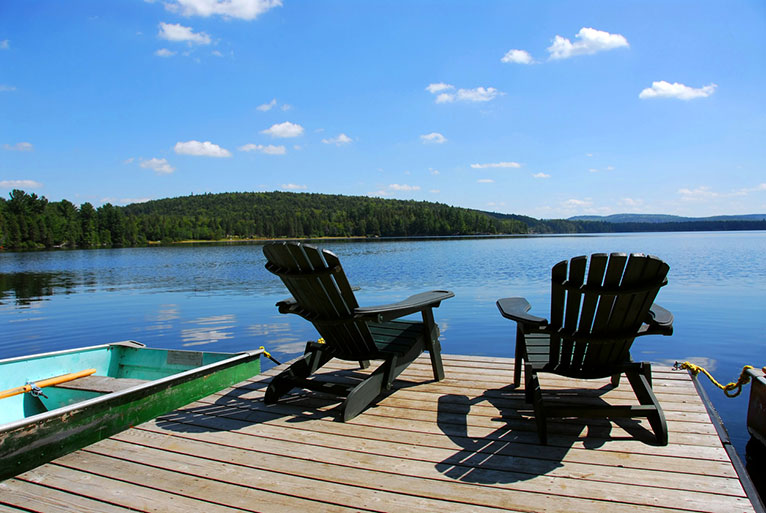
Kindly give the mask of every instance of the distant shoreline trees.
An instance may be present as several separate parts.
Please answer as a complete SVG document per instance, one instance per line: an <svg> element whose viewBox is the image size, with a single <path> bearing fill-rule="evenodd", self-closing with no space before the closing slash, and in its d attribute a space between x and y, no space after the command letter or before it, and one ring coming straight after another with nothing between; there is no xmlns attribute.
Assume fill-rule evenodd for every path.
<svg viewBox="0 0 766 513"><path fill-rule="evenodd" d="M228 239L328 237L392 237L527 233L527 226L523 222L511 219L498 219L483 212L435 203L333 195L279 192L206 194L159 200L119 207L108 204L95 208L89 203L83 203L79 208L67 200L49 202L46 198L13 189L8 200L0 199L0 246L9 249L38 249L60 247L92 248L147 245L149 241L167 243L188 240L210 241Z"/></svg>
<svg viewBox="0 0 766 513"><path fill-rule="evenodd" d="M555 233L589 233L728 230L765 230L766 221L703 221L656 223L635 222L619 223L565 219L541 220L523 216L491 213L428 202L321 194L278 192L204 194L150 201L119 207L107 203L97 208L86 202L78 207L69 201L50 202L46 198L13 189L8 199L0 198L0 248L16 250L64 247L86 248L140 246L153 242L170 243L186 240L212 241L230 239L345 237L394 237Z"/></svg>

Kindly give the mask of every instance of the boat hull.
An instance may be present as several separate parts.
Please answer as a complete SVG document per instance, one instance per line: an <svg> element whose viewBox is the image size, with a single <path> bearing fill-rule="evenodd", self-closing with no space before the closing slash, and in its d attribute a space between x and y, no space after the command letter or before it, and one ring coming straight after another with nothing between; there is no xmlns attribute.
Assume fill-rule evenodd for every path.
<svg viewBox="0 0 766 513"><path fill-rule="evenodd" d="M260 350L230 355L227 359L133 386L123 390L105 394L0 426L0 480L6 479L139 424L188 404L260 373Z"/></svg>

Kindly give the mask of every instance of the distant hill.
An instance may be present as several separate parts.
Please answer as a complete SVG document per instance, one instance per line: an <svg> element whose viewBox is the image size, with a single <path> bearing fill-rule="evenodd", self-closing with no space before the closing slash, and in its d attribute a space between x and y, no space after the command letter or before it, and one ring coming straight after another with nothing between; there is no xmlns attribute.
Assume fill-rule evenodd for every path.
<svg viewBox="0 0 766 513"><path fill-rule="evenodd" d="M766 214L728 215L704 217L687 217L659 214L625 214L615 214L607 216L575 216L567 219L571 221L589 221L615 223L669 223L692 222L744 221L761 221L766 220Z"/></svg>

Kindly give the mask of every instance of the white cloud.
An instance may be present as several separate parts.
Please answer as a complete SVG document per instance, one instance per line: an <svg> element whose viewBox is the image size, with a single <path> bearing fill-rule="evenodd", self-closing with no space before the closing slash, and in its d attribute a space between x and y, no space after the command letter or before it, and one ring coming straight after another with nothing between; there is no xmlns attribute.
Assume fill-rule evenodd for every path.
<svg viewBox="0 0 766 513"><path fill-rule="evenodd" d="M161 57L169 57L174 56L177 52L164 48L162 48L154 52L155 55Z"/></svg>
<svg viewBox="0 0 766 513"><path fill-rule="evenodd" d="M591 173L598 173L599 171L598 169L594 168L590 168L589 171Z"/></svg>
<svg viewBox="0 0 766 513"><path fill-rule="evenodd" d="M710 187L705 186L701 186L695 189L682 188L677 191L682 197L680 198L684 201L693 201L706 200L720 197L720 194L711 190Z"/></svg>
<svg viewBox="0 0 766 513"><path fill-rule="evenodd" d="M387 187L391 190L396 191L415 191L420 190L420 186L415 186L403 184L391 184Z"/></svg>
<svg viewBox="0 0 766 513"><path fill-rule="evenodd" d="M187 42L190 44L194 44L207 45L211 43L211 39L209 35L203 32L195 33L193 31L190 27L186 27L179 24L170 24L162 22L159 25L160 29L158 35L160 38L176 42Z"/></svg>
<svg viewBox="0 0 766 513"><path fill-rule="evenodd" d="M478 178L477 183L494 183L494 180L492 179L479 179Z"/></svg>
<svg viewBox="0 0 766 513"><path fill-rule="evenodd" d="M144 203L149 201L153 198L143 197L141 198L122 198L118 200L113 201L113 203L116 203L126 205L131 204Z"/></svg>
<svg viewBox="0 0 766 513"><path fill-rule="evenodd" d="M701 186L694 189L684 188L677 190L681 196L681 200L686 201L705 201L714 199L725 198L742 197L754 193L766 191L766 183L761 183L753 187L737 189L727 192L721 192L713 191L709 186Z"/></svg>
<svg viewBox="0 0 766 513"><path fill-rule="evenodd" d="M655 81L650 88L646 88L639 93L639 98L643 99L658 98L673 98L683 100L689 100L697 98L703 98L711 96L715 91L717 85L713 83L699 88L693 88L677 82L672 84L665 81Z"/></svg>
<svg viewBox="0 0 766 513"><path fill-rule="evenodd" d="M499 162L495 163L478 164L480 163L471 164L471 168L475 169L498 168L520 168L522 164L515 162Z"/></svg>
<svg viewBox="0 0 766 513"><path fill-rule="evenodd" d="M499 95L503 94L495 88L491 87L486 88L482 87L478 87L473 89L465 89L461 88L454 92L451 91L455 89L453 85L442 83L433 83L426 87L427 91L433 94L441 93L436 96L435 103L451 103L456 101L473 102L484 102L491 101Z"/></svg>
<svg viewBox="0 0 766 513"><path fill-rule="evenodd" d="M154 158L140 162L140 167L147 169L151 169L160 174L169 174L174 172L175 168L169 164L166 159Z"/></svg>
<svg viewBox="0 0 766 513"><path fill-rule="evenodd" d="M430 143L437 144L444 144L447 140L442 134L434 132L428 134L422 135L420 137L423 143L426 144Z"/></svg>
<svg viewBox="0 0 766 513"><path fill-rule="evenodd" d="M42 183L32 180L4 180L0 182L0 188L11 189L33 189L40 188L44 185Z"/></svg>
<svg viewBox="0 0 766 513"><path fill-rule="evenodd" d="M218 15L227 18L236 18L246 20L254 20L260 15L275 7L282 6L282 0L171 0L166 4L166 8L170 11L177 12L185 16L194 16L209 17L214 15Z"/></svg>
<svg viewBox="0 0 766 513"><path fill-rule="evenodd" d="M302 126L298 124L294 124L288 121L284 122L284 123L272 125L269 129L262 130L261 133L280 138L290 138L299 136L303 134L304 130Z"/></svg>
<svg viewBox="0 0 766 513"><path fill-rule="evenodd" d="M216 50L213 50L211 53L211 55L218 57L223 57L223 55L220 51Z"/></svg>
<svg viewBox="0 0 766 513"><path fill-rule="evenodd" d="M247 144L237 148L241 151L250 152L257 152L266 154L271 155L286 155L286 147L282 145L277 146L273 145L269 145Z"/></svg>
<svg viewBox="0 0 766 513"><path fill-rule="evenodd" d="M455 95L450 93L443 93L438 95L435 101L435 103L450 103L455 101Z"/></svg>
<svg viewBox="0 0 766 513"><path fill-rule="evenodd" d="M433 189L429 190L430 193L435 194L439 194L440 192L440 190L438 189Z"/></svg>
<svg viewBox="0 0 766 513"><path fill-rule="evenodd" d="M17 151L26 152L33 151L33 145L28 142L20 142L13 145L5 144L3 146L4 149L10 151Z"/></svg>
<svg viewBox="0 0 766 513"><path fill-rule="evenodd" d="M307 185L301 185L289 183L287 184L282 184L281 187L282 189L291 190L300 190L307 189Z"/></svg>
<svg viewBox="0 0 766 513"><path fill-rule="evenodd" d="M430 174L435 175L435 176L440 174L440 173L437 169L429 168Z"/></svg>
<svg viewBox="0 0 766 513"><path fill-rule="evenodd" d="M501 62L506 63L530 64L534 63L534 60L530 54L524 50L515 49L511 49L501 58Z"/></svg>
<svg viewBox="0 0 766 513"><path fill-rule="evenodd" d="M756 186L752 188L744 189L742 189L743 192L747 192L747 193L751 192L755 192L766 191L766 183L761 183Z"/></svg>
<svg viewBox="0 0 766 513"><path fill-rule="evenodd" d="M289 104L284 104L280 107L283 112L290 110L293 107Z"/></svg>
<svg viewBox="0 0 766 513"><path fill-rule="evenodd" d="M644 205L644 201L640 199L635 199L626 197L621 199L618 203L621 207L622 206L634 209L640 208Z"/></svg>
<svg viewBox="0 0 766 513"><path fill-rule="evenodd" d="M585 207L592 206L593 202L589 199L582 200L574 199L570 199L564 202L564 206L569 208L576 207Z"/></svg>
<svg viewBox="0 0 766 513"><path fill-rule="evenodd" d="M337 137L333 138L322 139L322 143L329 144L334 144L338 146L351 143L352 139L345 134L341 132Z"/></svg>
<svg viewBox="0 0 766 513"><path fill-rule="evenodd" d="M492 87L487 88L481 87L473 89L459 89L457 95L457 101L482 102L490 101L500 94L501 94L498 90Z"/></svg>
<svg viewBox="0 0 766 513"><path fill-rule="evenodd" d="M6 50L10 48L10 41L6 39L7 40L4 40L0 41L0 49L2 50Z"/></svg>
<svg viewBox="0 0 766 513"><path fill-rule="evenodd" d="M538 173L532 175L534 178L539 179L545 179L550 178L551 175L542 172L538 172Z"/></svg>
<svg viewBox="0 0 766 513"><path fill-rule="evenodd" d="M271 110L273 107L277 105L277 103L276 99L272 99L270 102L260 105L255 108L258 110L264 112Z"/></svg>
<svg viewBox="0 0 766 513"><path fill-rule="evenodd" d="M628 47L629 45L625 37L619 34L611 34L607 32L584 27L576 35L577 40L574 44L570 40L556 34L552 45L547 49L550 54L550 59L564 59L580 55L586 55L622 47Z"/></svg>
<svg viewBox="0 0 766 513"><path fill-rule="evenodd" d="M0 84L0 92L11 92L16 90L16 87L14 86L7 85L3 84Z"/></svg>
<svg viewBox="0 0 766 513"><path fill-rule="evenodd" d="M197 156L220 157L230 157L231 153L227 150L209 141L201 142L194 140L186 142L177 142L174 148L176 153L181 154Z"/></svg>
<svg viewBox="0 0 766 513"><path fill-rule="evenodd" d="M429 93L435 94L442 91L454 89L454 86L449 84L443 83L432 83L427 86L426 89Z"/></svg>

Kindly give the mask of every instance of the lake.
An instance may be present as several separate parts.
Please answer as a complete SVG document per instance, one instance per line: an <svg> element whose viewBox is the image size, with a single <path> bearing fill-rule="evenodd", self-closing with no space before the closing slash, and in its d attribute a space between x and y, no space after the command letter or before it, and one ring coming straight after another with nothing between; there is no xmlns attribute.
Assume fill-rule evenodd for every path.
<svg viewBox="0 0 766 513"><path fill-rule="evenodd" d="M317 244L338 254L363 306L392 302L421 291L447 288L456 294L435 311L445 353L512 357L515 324L501 317L494 303L500 297L526 296L534 314L548 318L550 268L559 261L578 255L600 252L641 252L656 255L670 264L669 284L660 291L657 302L675 314L675 334L671 337L651 336L638 339L632 349L633 358L666 364L687 360L703 365L724 383L737 379L743 365L764 366L766 334L766 232L699 232L681 233L390 240L321 241ZM273 304L288 295L278 278L266 271L260 243L228 245L179 245L167 247L0 253L0 358L133 339L154 347L233 351L265 347L282 361L300 354L306 341L317 338L310 324L297 316L280 315ZM729 399L705 380L704 384L741 455L749 437L745 427L748 387L742 397Z"/></svg>

